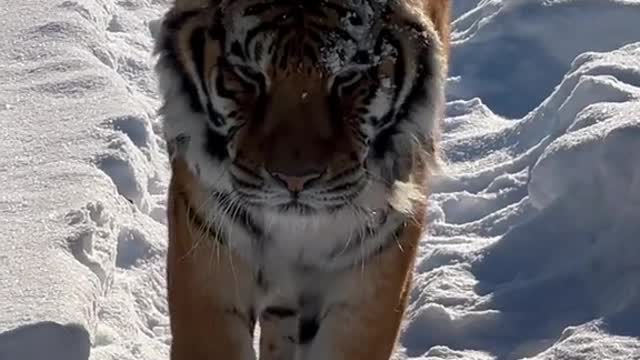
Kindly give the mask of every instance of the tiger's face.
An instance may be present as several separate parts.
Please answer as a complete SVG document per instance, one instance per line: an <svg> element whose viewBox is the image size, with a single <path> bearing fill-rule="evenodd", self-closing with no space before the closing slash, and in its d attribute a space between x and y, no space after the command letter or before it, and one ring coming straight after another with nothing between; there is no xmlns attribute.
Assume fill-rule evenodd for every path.
<svg viewBox="0 0 640 360"><path fill-rule="evenodd" d="M164 96L165 133L172 156L181 157L208 191L242 203L247 207L285 214L335 213L343 209L368 211L402 206L412 195L406 183L420 189L424 186L422 177L428 162L435 157L434 138L442 97L443 67L438 33L429 19L409 6L378 0L326 1L278 0L235 0L216 7L169 13L164 23L160 52L159 73Z"/></svg>

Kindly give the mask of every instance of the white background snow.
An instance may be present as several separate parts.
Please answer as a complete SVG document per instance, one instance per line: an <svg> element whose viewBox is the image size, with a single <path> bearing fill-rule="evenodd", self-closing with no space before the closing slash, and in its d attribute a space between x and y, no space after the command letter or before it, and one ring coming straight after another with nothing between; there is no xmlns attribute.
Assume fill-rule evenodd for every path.
<svg viewBox="0 0 640 360"><path fill-rule="evenodd" d="M640 360L640 0L454 0L453 52L442 147L447 164L434 180L429 232L421 245L415 286L400 343L398 359L539 360ZM169 0L2 0L0 8L0 360L168 360L168 320L164 289L165 203L168 175L166 151L159 136L158 101L153 70L152 35Z"/></svg>

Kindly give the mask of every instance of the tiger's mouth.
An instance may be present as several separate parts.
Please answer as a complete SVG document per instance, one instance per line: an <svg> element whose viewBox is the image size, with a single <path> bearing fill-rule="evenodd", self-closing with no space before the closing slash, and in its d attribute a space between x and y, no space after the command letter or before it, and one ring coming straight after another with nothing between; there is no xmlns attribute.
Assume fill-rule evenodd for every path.
<svg viewBox="0 0 640 360"><path fill-rule="evenodd" d="M304 215L311 215L320 212L335 212L351 205L365 189L369 180L365 175L364 167L358 167L333 176L327 173L308 176L284 176L270 173L264 170L259 174L254 173L254 179L246 179L247 171L231 170L233 188L239 199L248 205L257 209L275 211L281 213L292 213Z"/></svg>

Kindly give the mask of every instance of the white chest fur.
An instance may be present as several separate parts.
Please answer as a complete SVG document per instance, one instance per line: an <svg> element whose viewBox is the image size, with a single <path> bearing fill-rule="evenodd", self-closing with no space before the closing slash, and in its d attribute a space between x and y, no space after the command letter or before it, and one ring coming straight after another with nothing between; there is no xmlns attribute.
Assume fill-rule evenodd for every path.
<svg viewBox="0 0 640 360"><path fill-rule="evenodd" d="M362 264L379 249L391 243L395 243L394 235L403 222L403 217L395 211L369 214L368 218L346 209L338 212L300 215L263 211L246 211L251 218L252 226L247 226L246 221L240 218L233 219L230 217L217 222L225 227L226 243L271 283L269 293L279 293L278 297L295 298L308 291L310 281L315 282L312 287L319 289L330 284L321 284L317 281L330 282L330 277L344 269Z"/></svg>

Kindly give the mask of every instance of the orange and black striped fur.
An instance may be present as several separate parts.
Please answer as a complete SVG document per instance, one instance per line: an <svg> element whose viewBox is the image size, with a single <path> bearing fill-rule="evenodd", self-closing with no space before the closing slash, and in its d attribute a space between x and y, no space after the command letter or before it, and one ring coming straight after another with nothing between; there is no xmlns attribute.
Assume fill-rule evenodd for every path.
<svg viewBox="0 0 640 360"><path fill-rule="evenodd" d="M164 104L161 111L172 168L168 215L169 221L168 290L172 337L171 360L255 360L252 340L256 323L260 323L260 360L387 360L391 356L406 306L418 242L424 231L429 175L436 165L439 122L442 116L448 56L449 0L178 0L165 17L157 46L159 58L157 67Z"/></svg>

